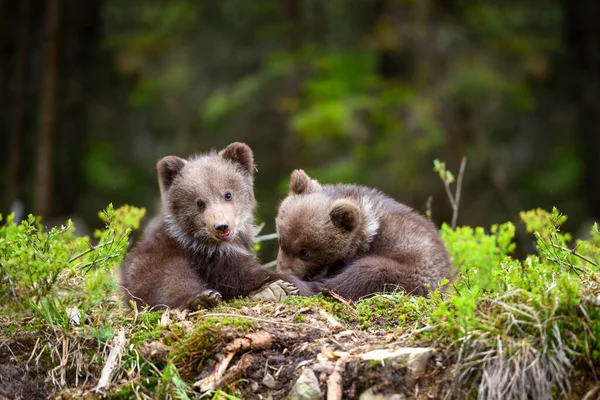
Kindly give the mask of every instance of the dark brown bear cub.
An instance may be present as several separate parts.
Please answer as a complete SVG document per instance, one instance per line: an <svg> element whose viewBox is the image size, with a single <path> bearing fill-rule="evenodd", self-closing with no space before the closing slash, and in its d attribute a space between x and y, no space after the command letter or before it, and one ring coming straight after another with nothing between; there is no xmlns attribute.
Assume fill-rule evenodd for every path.
<svg viewBox="0 0 600 400"><path fill-rule="evenodd" d="M144 238L129 254L121 267L121 283L126 301L134 300L141 306L148 305L154 308L193 308L213 306L221 300L241 296L247 296L272 282L285 292L295 291L293 285L277 280L297 281L300 286L301 281L265 271L258 265L251 251L256 203L253 191L254 164L252 151L246 144L234 143L218 153L214 152L198 155L186 160L173 156L168 156L160 160L157 167L164 212L152 222ZM302 287L301 293L310 294Z"/></svg>
<svg viewBox="0 0 600 400"><path fill-rule="evenodd" d="M444 245L435 226L428 220L410 208L393 200L377 190L357 185L322 185L311 179L301 169L292 172L289 196L281 203L276 221L280 244L277 266L278 271L293 274L308 280L315 290L324 289L333 289L346 298L357 299L380 292L401 289L414 295L426 295L431 290L435 289L444 278L450 279L451 264Z"/></svg>

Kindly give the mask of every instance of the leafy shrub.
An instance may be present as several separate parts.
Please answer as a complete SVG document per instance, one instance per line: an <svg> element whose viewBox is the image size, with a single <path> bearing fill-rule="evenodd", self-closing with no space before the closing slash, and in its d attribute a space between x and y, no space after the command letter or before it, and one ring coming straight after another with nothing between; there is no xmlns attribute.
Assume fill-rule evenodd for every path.
<svg viewBox="0 0 600 400"><path fill-rule="evenodd" d="M128 238L131 230L139 227L140 219L145 215L145 210L128 206L124 206L116 210L110 205L98 215L105 224L105 228L94 233L97 243L93 246L88 237L76 237L74 224L69 220L65 225L48 230L43 227L40 219L31 215L19 224L14 223L12 214L8 216L4 224L0 226L0 299L10 297L22 304L22 300L32 299L35 303L52 292L72 288L85 278L88 272L93 271L86 285L91 292L106 289L107 279L104 273L111 271L114 265L118 264L124 255L128 244Z"/></svg>
<svg viewBox="0 0 600 400"><path fill-rule="evenodd" d="M510 223L493 226L488 235L482 228L461 227L453 231L445 224L440 231L457 268L457 277L447 299L441 302L431 316L431 322L437 328L427 333L437 338L452 338L450 344L458 347L454 384L454 393L476 388L479 398L550 398L557 394L566 394L571 391L569 378L576 363L592 366L599 363L600 314L593 302L600 290L598 263L600 254L598 225L593 226L590 241L577 240L573 248L569 248L571 235L561 232L560 227L566 218L555 209L550 213L540 209L520 213L527 229L536 237L538 254L529 256L524 260L517 260L510 256L515 247L513 240L515 227Z"/></svg>

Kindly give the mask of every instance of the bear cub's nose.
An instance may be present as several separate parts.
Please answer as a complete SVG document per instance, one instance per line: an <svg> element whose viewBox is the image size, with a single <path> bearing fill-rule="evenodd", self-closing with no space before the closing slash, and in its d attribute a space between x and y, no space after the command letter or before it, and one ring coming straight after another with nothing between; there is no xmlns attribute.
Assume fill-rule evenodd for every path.
<svg viewBox="0 0 600 400"><path fill-rule="evenodd" d="M226 221L220 221L216 223L215 223L214 227L217 231L224 232L229 228L229 223Z"/></svg>

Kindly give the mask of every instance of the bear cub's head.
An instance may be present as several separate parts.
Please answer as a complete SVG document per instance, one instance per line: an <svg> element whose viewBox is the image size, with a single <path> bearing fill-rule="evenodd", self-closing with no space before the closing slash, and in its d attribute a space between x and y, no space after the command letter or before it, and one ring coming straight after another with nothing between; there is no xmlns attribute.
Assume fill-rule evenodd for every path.
<svg viewBox="0 0 600 400"><path fill-rule="evenodd" d="M183 246L197 250L203 247L212 247L233 242L238 238L247 239L253 232L256 203L253 188L253 177L255 168L252 150L244 143L232 143L222 151L194 156L187 160L174 156L163 157L157 164L157 168L163 206L169 231Z"/></svg>
<svg viewBox="0 0 600 400"><path fill-rule="evenodd" d="M335 199L324 193L321 186L316 180L312 180L303 170L295 170L291 176L289 196L281 202L276 220L276 225L279 238L279 251L277 261L277 270L281 272L314 279L326 274L328 267L339 261L344 261L355 256L362 244L365 224L359 205L355 201L348 199Z"/></svg>

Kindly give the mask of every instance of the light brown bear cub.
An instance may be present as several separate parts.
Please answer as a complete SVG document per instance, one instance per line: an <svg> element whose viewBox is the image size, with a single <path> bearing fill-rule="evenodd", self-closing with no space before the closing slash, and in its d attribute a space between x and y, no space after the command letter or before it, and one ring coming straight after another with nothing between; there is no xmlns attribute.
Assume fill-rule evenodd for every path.
<svg viewBox="0 0 600 400"><path fill-rule="evenodd" d="M253 191L253 177L255 168L251 149L243 143L232 143L219 153L213 152L192 157L187 160L174 156L168 156L160 160L157 165L163 208L163 213L152 222L143 240L131 251L121 267L121 283L126 303L133 299L141 306L148 305L154 308L178 308L182 309L214 306L222 299L228 299L239 296L247 296L267 285L271 288L287 294L295 291L294 286L281 280L296 282L302 287L302 282L295 278L269 272L260 268L251 251L256 203ZM307 289L303 287L300 292L308 295Z"/></svg>
<svg viewBox="0 0 600 400"><path fill-rule="evenodd" d="M308 177L304 171L298 169L292 173L289 196L281 203L276 220L280 246L277 262L277 271L292 274L307 279L315 292L323 288L336 290L340 295L354 300L380 292L401 289L408 293L423 296L437 287L444 278L450 279L451 265L444 245L435 226L428 220L410 208L397 202L375 189L354 185L322 185Z"/></svg>

